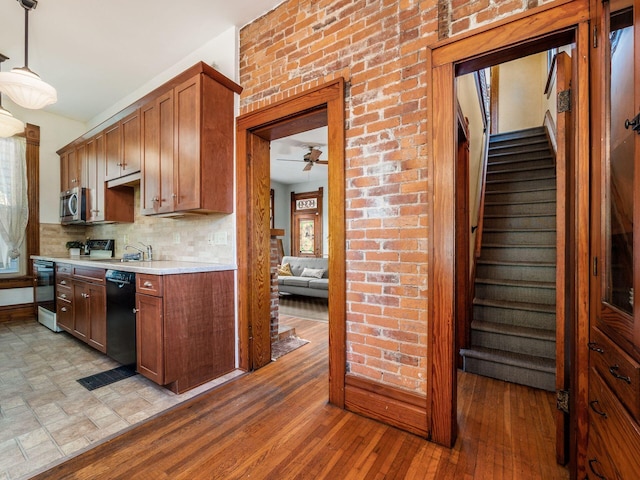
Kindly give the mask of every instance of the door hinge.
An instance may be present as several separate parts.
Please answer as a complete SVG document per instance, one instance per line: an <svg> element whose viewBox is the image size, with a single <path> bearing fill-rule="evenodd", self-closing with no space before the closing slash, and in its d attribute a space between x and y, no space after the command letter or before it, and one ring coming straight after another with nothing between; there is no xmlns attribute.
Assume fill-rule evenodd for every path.
<svg viewBox="0 0 640 480"><path fill-rule="evenodd" d="M561 411L568 414L569 412L569 392L565 390L558 390L557 393L556 404L556 408Z"/></svg>
<svg viewBox="0 0 640 480"><path fill-rule="evenodd" d="M561 113L571 111L571 90L569 89L557 93L557 113Z"/></svg>
<svg viewBox="0 0 640 480"><path fill-rule="evenodd" d="M598 258L596 255L593 259L593 276L597 276L598 274Z"/></svg>
<svg viewBox="0 0 640 480"><path fill-rule="evenodd" d="M593 31L593 49L598 48L598 38L597 34L598 34L597 26L595 25L594 24Z"/></svg>

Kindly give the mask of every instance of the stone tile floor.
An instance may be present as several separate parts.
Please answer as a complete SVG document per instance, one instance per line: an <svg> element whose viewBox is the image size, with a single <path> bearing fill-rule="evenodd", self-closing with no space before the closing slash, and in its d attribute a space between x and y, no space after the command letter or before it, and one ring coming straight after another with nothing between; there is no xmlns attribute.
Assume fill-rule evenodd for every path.
<svg viewBox="0 0 640 480"><path fill-rule="evenodd" d="M0 480L10 480L26 478L84 450L136 424L241 374L236 371L178 396L139 375L90 391L79 384L78 379L117 367L118 363L65 333L53 333L32 318L0 322Z"/></svg>

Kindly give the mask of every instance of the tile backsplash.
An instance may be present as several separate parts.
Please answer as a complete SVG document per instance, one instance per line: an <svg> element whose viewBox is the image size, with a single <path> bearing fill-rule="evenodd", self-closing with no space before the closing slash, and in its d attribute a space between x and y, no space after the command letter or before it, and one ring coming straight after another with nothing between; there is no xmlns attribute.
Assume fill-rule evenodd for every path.
<svg viewBox="0 0 640 480"><path fill-rule="evenodd" d="M139 189L136 185L134 195L136 201L134 223L119 223L84 226L64 226L57 224L40 224L41 242L41 255L50 256L67 256L68 252L65 248L65 243L70 240L79 240L84 242L87 238L100 239L115 239L116 252L115 256L121 257L124 252L125 242L143 249L139 242L153 246L154 260L172 260L236 264L235 247L235 214L214 214L204 215L194 214L176 218L164 218L140 215Z"/></svg>

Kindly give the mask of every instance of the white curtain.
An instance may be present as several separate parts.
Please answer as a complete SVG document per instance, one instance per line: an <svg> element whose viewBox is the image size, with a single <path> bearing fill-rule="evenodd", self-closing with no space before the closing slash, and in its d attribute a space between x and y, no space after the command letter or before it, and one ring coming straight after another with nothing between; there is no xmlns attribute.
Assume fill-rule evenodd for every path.
<svg viewBox="0 0 640 480"><path fill-rule="evenodd" d="M20 255L20 248L24 240L29 211L28 207L26 161L26 142L24 138L16 137L0 138L0 240L0 261L6 268L10 260L16 258Z"/></svg>

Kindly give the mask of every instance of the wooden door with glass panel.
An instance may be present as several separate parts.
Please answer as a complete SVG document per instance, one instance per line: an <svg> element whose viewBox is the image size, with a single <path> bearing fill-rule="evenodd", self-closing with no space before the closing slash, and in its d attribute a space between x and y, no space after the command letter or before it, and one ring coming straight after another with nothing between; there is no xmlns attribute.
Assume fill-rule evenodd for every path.
<svg viewBox="0 0 640 480"><path fill-rule="evenodd" d="M603 33L597 40L595 91L592 178L592 294L589 354L589 430L585 471L592 478L640 478L640 306L634 292L640 284L640 165L640 33L639 22L640 0L610 0L596 6L601 14L597 21Z"/></svg>
<svg viewBox="0 0 640 480"><path fill-rule="evenodd" d="M292 233L291 243L293 256L306 257L322 257L323 253L322 244L322 207L323 189L321 186L318 191L299 193L291 192L291 219Z"/></svg>

